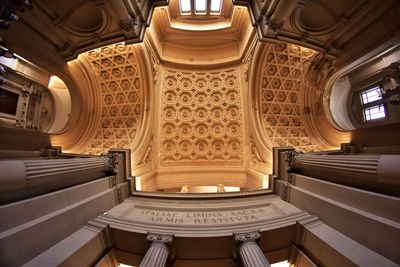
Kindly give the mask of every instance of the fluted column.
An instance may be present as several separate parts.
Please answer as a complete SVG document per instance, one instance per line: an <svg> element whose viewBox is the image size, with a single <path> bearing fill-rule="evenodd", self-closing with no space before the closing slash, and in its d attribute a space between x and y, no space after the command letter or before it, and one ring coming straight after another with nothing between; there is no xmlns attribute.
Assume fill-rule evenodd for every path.
<svg viewBox="0 0 400 267"><path fill-rule="evenodd" d="M260 237L260 234L257 232L252 232L250 233L243 233L235 235L235 241L239 243L239 251L242 262L245 267L269 267L270 265L257 243L257 241Z"/></svg>
<svg viewBox="0 0 400 267"><path fill-rule="evenodd" d="M172 241L173 240L172 236L152 234L149 234L146 239L151 242L151 244L145 255L145 256L139 266L140 267L164 267L166 264L168 258L169 250L168 246Z"/></svg>
<svg viewBox="0 0 400 267"><path fill-rule="evenodd" d="M108 156L82 158L54 159L11 160L0 161L0 203L4 203L29 197L74 185L96 179L104 177L110 173L115 173L117 161L115 154L108 154Z"/></svg>
<svg viewBox="0 0 400 267"><path fill-rule="evenodd" d="M400 175L400 155L354 154L350 155L342 154L338 155L318 153L296 153L290 152L288 159L290 167L292 172L343 184L384 193L394 194L398 194L398 190L400 186L400 182L398 178Z"/></svg>

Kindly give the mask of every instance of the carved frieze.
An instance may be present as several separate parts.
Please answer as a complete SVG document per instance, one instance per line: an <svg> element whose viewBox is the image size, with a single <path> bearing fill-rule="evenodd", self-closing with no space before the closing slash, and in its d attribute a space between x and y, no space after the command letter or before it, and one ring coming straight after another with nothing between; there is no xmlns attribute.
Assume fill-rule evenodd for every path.
<svg viewBox="0 0 400 267"><path fill-rule="evenodd" d="M298 220L309 216L304 212L284 201L278 195L261 195L248 198L243 197L239 198L198 200L199 199L186 200L173 198L169 199L157 199L151 196L146 198L137 196L133 198L129 198L119 205L108 211L106 215L102 215L97 218L101 221L108 222L112 227L123 222L125 229L129 229L132 231L151 232L156 230L159 233L172 234L179 235L183 233L199 236L205 235L210 236L232 235L232 233L237 233L237 241L241 243L249 241L255 241L259 236L256 234L249 234L253 231L261 231L282 225L294 224ZM158 240L156 237L154 241Z"/></svg>

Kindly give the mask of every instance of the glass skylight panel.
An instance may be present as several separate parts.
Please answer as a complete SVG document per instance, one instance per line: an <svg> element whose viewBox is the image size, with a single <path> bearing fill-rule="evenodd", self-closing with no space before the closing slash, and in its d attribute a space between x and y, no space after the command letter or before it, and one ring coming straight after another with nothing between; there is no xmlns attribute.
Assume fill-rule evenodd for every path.
<svg viewBox="0 0 400 267"><path fill-rule="evenodd" d="M195 0L195 9L196 13L206 13L206 10L207 0Z"/></svg>
<svg viewBox="0 0 400 267"><path fill-rule="evenodd" d="M221 6L222 0L211 0L211 4L210 9L212 13L220 13L221 9Z"/></svg>
<svg viewBox="0 0 400 267"><path fill-rule="evenodd" d="M182 14L192 13L191 12L191 0L181 0L179 1L180 5L180 9Z"/></svg>
<svg viewBox="0 0 400 267"><path fill-rule="evenodd" d="M386 117L385 110L384 106L382 105L378 105L380 106L375 106L370 108L364 109L364 112L365 120L368 121L376 119L384 118Z"/></svg>
<svg viewBox="0 0 400 267"><path fill-rule="evenodd" d="M378 100L382 99L381 92L381 88L379 87L375 87L371 89L361 93L362 99L363 104L365 104L373 102L377 100Z"/></svg>

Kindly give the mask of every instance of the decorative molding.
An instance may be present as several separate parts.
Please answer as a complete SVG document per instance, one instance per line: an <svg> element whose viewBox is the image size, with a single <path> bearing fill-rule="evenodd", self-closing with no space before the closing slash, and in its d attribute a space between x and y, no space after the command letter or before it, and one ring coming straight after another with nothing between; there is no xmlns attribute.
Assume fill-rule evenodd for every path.
<svg viewBox="0 0 400 267"><path fill-rule="evenodd" d="M246 191L232 192L228 192L206 193L196 193L164 192L159 192L139 191L133 192L131 196L146 197L162 198L177 199L198 199L223 198L230 197L234 198L239 197L244 197L264 195L273 193L268 189L259 189L257 190Z"/></svg>
<svg viewBox="0 0 400 267"><path fill-rule="evenodd" d="M259 232L248 232L250 233L235 234L235 241L239 243L239 247L238 248L241 259L244 267L270 267L269 263L266 259L264 254L261 250L257 243L257 241L261 236Z"/></svg>
<svg viewBox="0 0 400 267"><path fill-rule="evenodd" d="M169 235L152 234L148 234L146 238L147 241L158 243L168 244L172 243L173 239L173 237Z"/></svg>
<svg viewBox="0 0 400 267"><path fill-rule="evenodd" d="M336 58L346 53L346 56L356 54L360 51L352 51L348 47L354 47L358 43L357 39L360 32L364 32L363 36L370 44L378 42L382 39L389 30L383 30L381 34L373 33L382 26L382 17L398 10L399 5L398 1L385 1L385 3L371 2L366 0L354 2L339 3L334 1L311 1L307 0L293 1L263 0L234 0L233 4L246 6L249 10L252 22L257 31L259 39L264 42L275 42L281 40L325 53L330 58ZM384 21L391 28L396 27L397 23L392 21ZM367 46L362 44L363 49Z"/></svg>
<svg viewBox="0 0 400 267"><path fill-rule="evenodd" d="M291 151L287 151L285 152L286 156L286 160L285 164L287 165L286 169L289 173L290 172L295 170L295 166L299 158L299 156L301 153L300 151L292 150Z"/></svg>
<svg viewBox="0 0 400 267"><path fill-rule="evenodd" d="M252 164L263 163L267 163L261 158L260 154L259 150L258 150L253 137L251 135L250 139L250 143L251 161L254 163Z"/></svg>
<svg viewBox="0 0 400 267"><path fill-rule="evenodd" d="M144 164L149 164L153 163L153 153L154 155L153 148L153 137L151 137L150 141L147 148L142 160L141 161L139 164L139 165Z"/></svg>
<svg viewBox="0 0 400 267"><path fill-rule="evenodd" d="M150 234L145 238L152 243L147 251L139 266L140 267L165 267L166 263L168 259L169 249L167 245L171 244L173 240L172 236L154 234Z"/></svg>
<svg viewBox="0 0 400 267"><path fill-rule="evenodd" d="M115 153L109 152L103 157L106 159L107 165L108 168L111 173L116 174L118 173L119 155Z"/></svg>
<svg viewBox="0 0 400 267"><path fill-rule="evenodd" d="M36 32L43 42L50 46L56 47L56 51L64 60L69 61L77 58L79 54L94 49L117 42L138 43L143 41L145 30L149 25L153 11L156 6L169 5L167 0L158 1L128 0L120 2L99 0L93 1L79 0L62 3L37 0L34 4L35 8L32 11L21 14L21 20L23 25L27 30Z"/></svg>
<svg viewBox="0 0 400 267"><path fill-rule="evenodd" d="M246 233L242 233L234 234L235 241L241 244L249 242L257 242L258 240L261 236L259 232L250 232Z"/></svg>
<svg viewBox="0 0 400 267"><path fill-rule="evenodd" d="M297 220L301 220L311 217L308 213L300 210L288 203L283 201L276 195L242 198L206 199L164 199L148 197L145 198L134 195L134 197L126 199L124 203L113 208L104 215L100 215L95 219L99 222L109 224L111 228L140 233L161 233L164 235L194 237L232 236L232 233L244 233L256 231L266 231L296 224ZM275 205L285 210L285 214L276 210ZM272 203L269 205L262 205L259 203Z"/></svg>

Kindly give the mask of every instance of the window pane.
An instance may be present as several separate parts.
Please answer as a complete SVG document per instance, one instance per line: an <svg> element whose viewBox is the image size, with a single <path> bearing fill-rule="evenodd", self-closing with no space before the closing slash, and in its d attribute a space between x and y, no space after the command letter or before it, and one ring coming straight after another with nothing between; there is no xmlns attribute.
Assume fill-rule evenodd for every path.
<svg viewBox="0 0 400 267"><path fill-rule="evenodd" d="M206 11L206 1L208 0L195 0L195 9L197 13L202 12L200 13L205 13Z"/></svg>
<svg viewBox="0 0 400 267"><path fill-rule="evenodd" d="M180 5L181 13L189 13L191 10L191 0L180 0Z"/></svg>
<svg viewBox="0 0 400 267"><path fill-rule="evenodd" d="M378 100L382 99L381 92L381 88L379 87L375 87L371 89L361 93L362 99L363 104L365 104Z"/></svg>
<svg viewBox="0 0 400 267"><path fill-rule="evenodd" d="M15 93L11 91L0 88L0 113L5 113L11 115L16 115L17 111L17 107L19 98L19 94Z"/></svg>
<svg viewBox="0 0 400 267"><path fill-rule="evenodd" d="M211 0L211 12L214 12L219 13L221 8L221 4L222 0Z"/></svg>
<svg viewBox="0 0 400 267"><path fill-rule="evenodd" d="M382 105L378 106L375 106L364 110L364 114L366 122L367 121L382 118L383 118L386 116L385 113L385 107Z"/></svg>

